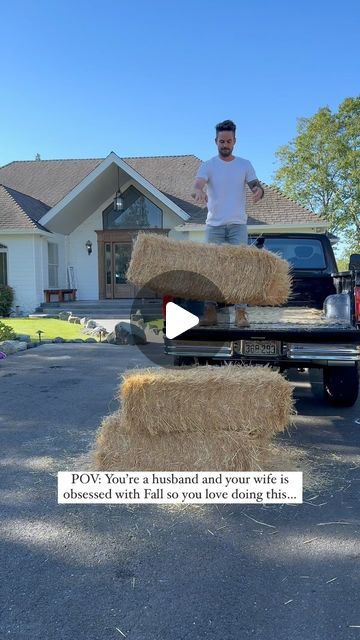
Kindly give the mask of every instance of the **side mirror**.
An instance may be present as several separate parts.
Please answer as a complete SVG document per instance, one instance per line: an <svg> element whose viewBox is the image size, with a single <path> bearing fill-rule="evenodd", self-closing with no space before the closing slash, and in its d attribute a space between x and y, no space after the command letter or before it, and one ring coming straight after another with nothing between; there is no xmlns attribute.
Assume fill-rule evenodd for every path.
<svg viewBox="0 0 360 640"><path fill-rule="evenodd" d="M360 270L360 254L351 254L349 262L349 270L353 270L352 269L356 270Z"/></svg>

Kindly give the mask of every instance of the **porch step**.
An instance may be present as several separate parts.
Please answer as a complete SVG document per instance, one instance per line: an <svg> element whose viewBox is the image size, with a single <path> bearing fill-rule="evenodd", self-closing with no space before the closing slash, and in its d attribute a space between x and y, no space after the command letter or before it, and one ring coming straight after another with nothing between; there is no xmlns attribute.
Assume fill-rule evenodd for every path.
<svg viewBox="0 0 360 640"><path fill-rule="evenodd" d="M103 319L122 318L130 317L139 307L143 315L148 319L156 319L161 317L161 301L158 299L153 301L147 300L143 305L139 301L135 301L127 299L120 300L82 301L75 301L43 303L36 309L36 313L45 314L56 315L63 311L71 311L72 314L82 317L87 316L87 317Z"/></svg>

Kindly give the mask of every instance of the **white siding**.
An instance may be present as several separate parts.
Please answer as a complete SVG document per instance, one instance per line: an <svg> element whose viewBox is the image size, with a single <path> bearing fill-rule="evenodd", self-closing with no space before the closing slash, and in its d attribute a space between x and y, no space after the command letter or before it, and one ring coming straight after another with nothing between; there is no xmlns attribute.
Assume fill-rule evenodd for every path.
<svg viewBox="0 0 360 640"><path fill-rule="evenodd" d="M7 256L8 274L8 285L14 289L15 298L13 304L14 308L19 305L21 312L25 315L33 312L43 299L43 293L40 294L40 286L42 269L41 260L41 253L42 237L34 235L23 235L19 234L9 235L4 235L0 237L0 242L8 248Z"/></svg>
<svg viewBox="0 0 360 640"><path fill-rule="evenodd" d="M94 231L102 229L102 212L108 203L107 203L94 213L72 233L68 236L68 266L73 266L78 300L95 300L99 299L98 269L98 258L97 235ZM92 254L88 255L85 244L89 239L92 243Z"/></svg>

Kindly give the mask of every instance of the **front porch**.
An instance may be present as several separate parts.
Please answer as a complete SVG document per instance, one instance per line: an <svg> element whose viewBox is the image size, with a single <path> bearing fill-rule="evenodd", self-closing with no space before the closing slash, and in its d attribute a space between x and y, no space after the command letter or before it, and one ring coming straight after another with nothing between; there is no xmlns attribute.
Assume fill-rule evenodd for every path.
<svg viewBox="0 0 360 640"><path fill-rule="evenodd" d="M136 312L140 308L143 315L147 320L160 318L162 314L161 306L163 301L159 298L147 298L143 300L139 300L135 298L124 298L120 299L98 300L80 300L72 301L43 303L36 309L36 313L43 314L56 315L63 311L71 311L73 315L100 319L130 319L130 315Z"/></svg>

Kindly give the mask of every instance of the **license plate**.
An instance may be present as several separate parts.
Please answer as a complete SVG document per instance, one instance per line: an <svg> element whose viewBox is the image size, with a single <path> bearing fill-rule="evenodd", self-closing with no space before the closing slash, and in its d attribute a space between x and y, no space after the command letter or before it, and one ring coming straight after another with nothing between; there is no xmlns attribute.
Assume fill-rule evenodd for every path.
<svg viewBox="0 0 360 640"><path fill-rule="evenodd" d="M235 345L235 351L237 346L240 346L238 351L241 355L250 356L273 356L280 355L280 351L281 343L278 341L271 341L263 340L265 341L249 340L244 340Z"/></svg>

